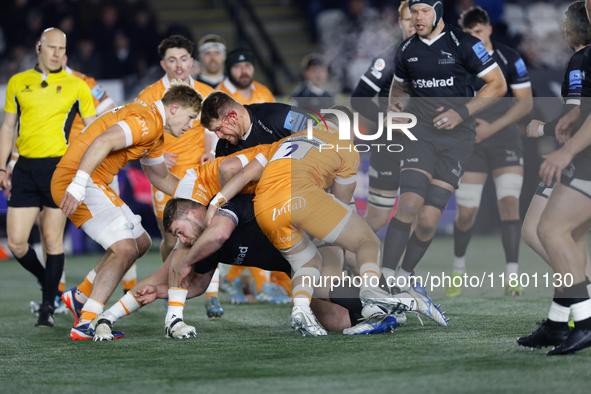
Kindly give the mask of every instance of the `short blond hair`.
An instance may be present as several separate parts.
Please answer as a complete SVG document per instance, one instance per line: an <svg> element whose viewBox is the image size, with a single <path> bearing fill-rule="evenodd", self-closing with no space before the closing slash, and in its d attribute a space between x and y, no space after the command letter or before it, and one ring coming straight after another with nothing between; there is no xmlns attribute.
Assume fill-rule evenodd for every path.
<svg viewBox="0 0 591 394"><path fill-rule="evenodd" d="M179 104L183 108L192 108L196 113L200 113L201 111L203 99L202 95L192 87L177 79L173 79L170 83L170 87L166 91L161 100L163 104L168 105L175 103Z"/></svg>
<svg viewBox="0 0 591 394"><path fill-rule="evenodd" d="M405 1L402 1L398 9L399 16L402 18L402 15L405 9L409 9L409 1L407 0L403 0Z"/></svg>

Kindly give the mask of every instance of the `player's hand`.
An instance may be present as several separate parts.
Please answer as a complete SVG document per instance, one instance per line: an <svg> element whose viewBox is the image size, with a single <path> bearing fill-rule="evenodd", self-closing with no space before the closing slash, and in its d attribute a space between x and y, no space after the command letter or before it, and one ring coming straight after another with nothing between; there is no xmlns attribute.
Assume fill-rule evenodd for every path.
<svg viewBox="0 0 591 394"><path fill-rule="evenodd" d="M214 205L209 205L208 208L204 222L205 226L208 227L211 223L217 212L217 207L213 206Z"/></svg>
<svg viewBox="0 0 591 394"><path fill-rule="evenodd" d="M134 296L142 305L146 305L151 303L156 300L157 296L157 287L153 285L146 284L139 289L135 292Z"/></svg>
<svg viewBox="0 0 591 394"><path fill-rule="evenodd" d="M188 289L192 278L188 276L191 272L193 268L192 266L185 262L183 262L181 268L180 266L179 274L179 278L178 287L186 289Z"/></svg>
<svg viewBox="0 0 591 394"><path fill-rule="evenodd" d="M399 103L394 103L389 106L387 112L393 112L397 113L402 111L402 105ZM410 119L406 118L392 118L391 121L392 124L405 124L410 122ZM388 117L386 112L386 115L383 121L385 126L388 124ZM398 132L402 132L401 130L397 129L394 131Z"/></svg>
<svg viewBox="0 0 591 394"><path fill-rule="evenodd" d="M490 123L482 119L476 118L476 126L475 133L476 131L475 143L479 143L484 140L488 138L494 134L494 131Z"/></svg>
<svg viewBox="0 0 591 394"><path fill-rule="evenodd" d="M168 169L171 170L169 169L173 168L177 161L178 154L170 153L164 153L163 155Z"/></svg>
<svg viewBox="0 0 591 394"><path fill-rule="evenodd" d="M443 112L435 118L433 119L434 125L437 129L451 130L464 121L459 114L455 110L451 109L444 112L444 107L441 107L436 110L439 112Z"/></svg>
<svg viewBox="0 0 591 394"><path fill-rule="evenodd" d="M560 119L556 126L555 131L556 138L559 143L563 145L570 139L572 130L575 124L578 119L578 116L573 121L572 116L569 116L572 112Z"/></svg>
<svg viewBox="0 0 591 394"><path fill-rule="evenodd" d="M561 173L569 164L573 160L573 155L571 154L563 148L562 148L548 155L542 156L545 160L542 164L540 168L539 174L543 182L547 184L547 185L551 185L554 178L555 178L557 183L560 183L560 179Z"/></svg>
<svg viewBox="0 0 591 394"><path fill-rule="evenodd" d="M0 187L4 192L4 196L6 197L10 194L11 184L10 175L9 171L11 171L10 167L6 167L6 172L2 171L0 171Z"/></svg>
<svg viewBox="0 0 591 394"><path fill-rule="evenodd" d="M540 137L539 130L540 125L546 124L544 123L539 120L533 119L528 125L526 129L526 134L528 138L536 138Z"/></svg>
<svg viewBox="0 0 591 394"><path fill-rule="evenodd" d="M201 158L200 162L203 164L206 162L212 161L215 160L215 155L210 152L209 153L205 153Z"/></svg>
<svg viewBox="0 0 591 394"><path fill-rule="evenodd" d="M73 214L78 208L82 203L83 200L78 201L74 196L67 191L66 191L61 201L60 206L64 214L64 215L69 216Z"/></svg>

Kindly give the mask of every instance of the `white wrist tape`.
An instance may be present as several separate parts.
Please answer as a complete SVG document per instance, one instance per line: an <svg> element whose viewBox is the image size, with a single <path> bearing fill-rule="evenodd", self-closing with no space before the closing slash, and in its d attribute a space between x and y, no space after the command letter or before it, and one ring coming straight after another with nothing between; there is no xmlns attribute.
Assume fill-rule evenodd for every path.
<svg viewBox="0 0 591 394"><path fill-rule="evenodd" d="M546 124L542 123L541 123L538 129L538 133L540 136L544 136L544 125Z"/></svg>
<svg viewBox="0 0 591 394"><path fill-rule="evenodd" d="M210 205L211 205L215 206L218 209L227 203L227 199L223 196L221 192L220 192L211 200Z"/></svg>
<svg viewBox="0 0 591 394"><path fill-rule="evenodd" d="M13 169L17 161L13 159L12 159L8 162L7 167L8 168L9 166L12 170Z"/></svg>
<svg viewBox="0 0 591 394"><path fill-rule="evenodd" d="M71 184L67 187L66 192L70 193L76 200L80 202L84 200L86 190L86 186L89 179L90 175L84 172L85 171L78 170L75 177L73 179Z"/></svg>

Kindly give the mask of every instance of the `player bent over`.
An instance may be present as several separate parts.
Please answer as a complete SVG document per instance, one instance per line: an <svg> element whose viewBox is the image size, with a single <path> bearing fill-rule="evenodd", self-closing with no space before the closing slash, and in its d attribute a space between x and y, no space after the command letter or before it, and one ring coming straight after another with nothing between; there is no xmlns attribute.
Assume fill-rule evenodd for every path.
<svg viewBox="0 0 591 394"><path fill-rule="evenodd" d="M202 96L192 88L183 84L173 83L161 100L150 105L134 104L116 108L98 118L73 141L58 165L51 184L52 198L76 226L83 229L87 235L105 248L106 253L95 266L96 278L85 278L83 285L65 292L62 298L77 320L69 336L74 340L93 339L94 333L89 323L103 311L104 305L129 267L151 247L151 240L141 225L141 221L108 185L112 182L114 176L131 160L139 160L148 178L154 186L165 193L172 194L179 178L168 172L162 150L164 132L177 137L190 128L200 112Z"/></svg>
<svg viewBox="0 0 591 394"><path fill-rule="evenodd" d="M338 139L337 118L333 113L325 117L328 126L316 126L313 130L313 138L309 139L306 130L273 144L267 154L252 161L226 184L210 205L206 225L226 199L231 198L250 181L259 180L254 204L257 221L268 238L290 263L293 271L292 282L294 305L291 319L293 328L297 329L304 335L326 335L326 331L318 322L310 307L314 289L310 283L318 283L323 262L318 250L310 240L308 233L317 239L348 249L356 254L358 270L362 279L360 294L361 301L366 307L363 314L367 321L344 331L345 334L369 333L376 329L391 329L398 325L391 313L408 310L417 310L444 326L448 324L443 314L431 301L422 287L418 286L393 298L377 286L380 276L380 243L370 227L348 205L355 187L359 156L350 141ZM332 186L333 197L323 190ZM180 271L182 281L187 267L183 266ZM348 109L338 106L333 108L347 113Z"/></svg>

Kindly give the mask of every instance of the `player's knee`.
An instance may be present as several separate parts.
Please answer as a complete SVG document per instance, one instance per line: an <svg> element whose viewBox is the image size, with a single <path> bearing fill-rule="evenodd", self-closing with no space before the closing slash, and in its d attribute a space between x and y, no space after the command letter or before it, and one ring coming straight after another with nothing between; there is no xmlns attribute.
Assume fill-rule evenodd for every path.
<svg viewBox="0 0 591 394"><path fill-rule="evenodd" d="M308 241L307 246L303 250L291 254L287 254L290 250L284 250L280 251L284 257L290 264L294 272L296 272L300 269L305 266L310 266L310 264L318 252L316 247L313 243ZM320 269L322 267L317 266L316 269Z"/></svg>
<svg viewBox="0 0 591 394"><path fill-rule="evenodd" d="M16 239L9 236L7 240L7 245L9 249L14 256L21 257L26 253L29 247L27 240Z"/></svg>
<svg viewBox="0 0 591 394"><path fill-rule="evenodd" d="M428 215L422 214L417 221L417 226L416 224L415 232L420 239L429 239L435 234L439 218L440 217L433 217L432 215Z"/></svg>
<svg viewBox="0 0 591 394"><path fill-rule="evenodd" d="M498 201L499 211L502 221L513 220L519 220L519 201L517 197L511 196L506 196Z"/></svg>
<svg viewBox="0 0 591 394"><path fill-rule="evenodd" d="M420 171L411 170L401 171L400 178L400 192L402 196L402 194L411 192L416 194L423 198L426 198L431 182L428 176Z"/></svg>
<svg viewBox="0 0 591 394"><path fill-rule="evenodd" d="M144 232L140 237L136 239L137 246L138 252L138 258L142 257L151 247L152 246L152 242L151 238L147 232Z"/></svg>
<svg viewBox="0 0 591 394"><path fill-rule="evenodd" d="M544 247L546 248L547 246L554 237L556 237L555 227L550 223L546 220L541 219L538 225L536 233L538 238Z"/></svg>
<svg viewBox="0 0 591 394"><path fill-rule="evenodd" d="M131 266L137 259L139 254L138 251L138 247L135 239L124 239L114 243L109 249L115 255L117 260L126 265Z"/></svg>
<svg viewBox="0 0 591 394"><path fill-rule="evenodd" d="M431 184L427 192L425 199L424 205L434 207L442 212L446 207L452 194L452 191L437 185Z"/></svg>
<svg viewBox="0 0 591 394"><path fill-rule="evenodd" d="M478 208L458 208L458 212L456 218L456 225L460 230L465 231L472 227L474 223L478 210Z"/></svg>
<svg viewBox="0 0 591 394"><path fill-rule="evenodd" d="M484 186L484 184L470 184L460 183L459 188L455 192L456 201L457 205L468 209L473 208L477 208L479 207Z"/></svg>
<svg viewBox="0 0 591 394"><path fill-rule="evenodd" d="M495 180L495 184L497 199L499 202L507 197L513 197L518 200L519 199L523 182L523 175L511 173L506 173L498 176Z"/></svg>

